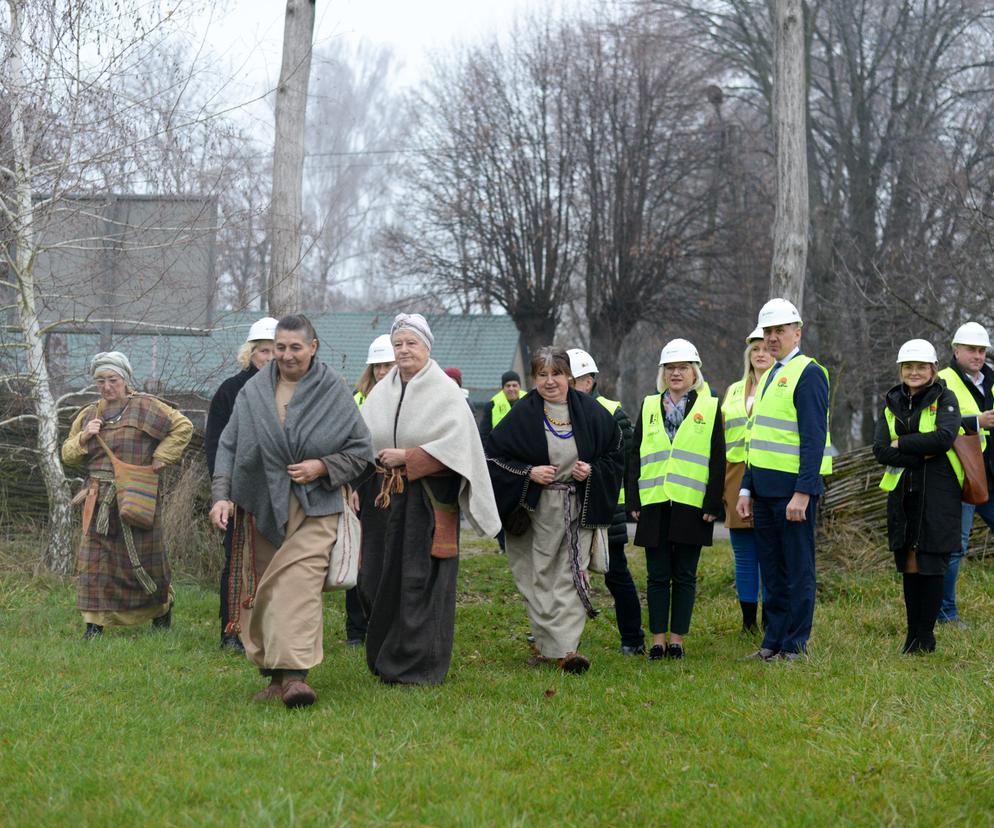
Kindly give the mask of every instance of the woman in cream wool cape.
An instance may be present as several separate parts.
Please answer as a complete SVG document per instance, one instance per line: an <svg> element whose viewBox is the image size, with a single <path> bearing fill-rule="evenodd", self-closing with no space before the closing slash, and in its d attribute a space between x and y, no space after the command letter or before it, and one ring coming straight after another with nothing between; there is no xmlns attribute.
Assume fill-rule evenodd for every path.
<svg viewBox="0 0 994 828"><path fill-rule="evenodd" d="M361 411L372 438L374 454L387 447L421 448L461 477L459 506L462 513L481 536L495 537L501 529L487 464L476 423L460 389L443 371L434 360L430 359L424 367L404 388L396 366L372 389Z"/></svg>

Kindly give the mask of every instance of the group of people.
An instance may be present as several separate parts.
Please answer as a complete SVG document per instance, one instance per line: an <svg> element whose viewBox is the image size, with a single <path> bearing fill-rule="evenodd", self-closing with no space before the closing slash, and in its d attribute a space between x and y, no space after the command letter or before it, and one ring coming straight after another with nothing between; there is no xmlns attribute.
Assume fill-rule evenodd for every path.
<svg viewBox="0 0 994 828"><path fill-rule="evenodd" d="M516 372L506 372L478 427L458 383L430 357L435 338L423 315L398 313L389 332L371 342L363 375L354 389L319 359L320 340L306 316L256 321L238 356L241 372L222 383L210 406L205 443L212 484L211 521L225 532L220 614L221 646L242 651L268 681L254 698L302 708L317 698L306 677L323 659L323 586L343 510L354 509L363 527L359 585L346 594L346 643L364 647L369 670L386 684L439 684L448 673L453 643L461 518L482 535L500 538L529 622L530 663L582 674L591 664L579 648L586 620L598 614L591 599L591 573L601 573L613 597L622 655L681 660L695 602L698 561L722 513L729 527L743 630L764 635L749 659L797 661L805 656L815 605L815 521L824 478L831 470L828 372L801 349L802 317L788 300L767 301L745 343L742 377L719 399L704 378L698 349L684 338L668 341L660 355L655 394L644 397L634 424L619 402L598 393L596 362L582 349L543 348L531 356L529 392ZM976 510L994 527L994 506L961 503L965 470L953 445L959 433L981 433L985 474L992 481L993 372L985 363L989 340L983 327L968 322L953 337L953 363L940 372L935 348L922 339L905 343L898 355L899 383L887 393L873 444L888 495L888 539L903 580L908 629L904 652L934 651L936 620L958 621L954 584ZM156 470L179 459L193 429L188 419L153 396L137 392L127 356L110 351L95 355L90 368L101 399L78 414L61 451L66 464L87 465L78 601L89 639L109 625L170 625L173 598L158 509L148 526L132 519L123 502L122 464ZM629 522L646 557L649 642L645 642L639 596L625 556Z"/></svg>

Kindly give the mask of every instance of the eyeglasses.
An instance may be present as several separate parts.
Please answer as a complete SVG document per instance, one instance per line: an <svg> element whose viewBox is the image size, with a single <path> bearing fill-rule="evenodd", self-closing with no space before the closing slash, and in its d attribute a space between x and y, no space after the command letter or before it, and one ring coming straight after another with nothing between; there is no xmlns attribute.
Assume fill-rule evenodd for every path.
<svg viewBox="0 0 994 828"><path fill-rule="evenodd" d="M669 365L664 366L664 371L671 374L674 373L684 373L692 370L691 366Z"/></svg>

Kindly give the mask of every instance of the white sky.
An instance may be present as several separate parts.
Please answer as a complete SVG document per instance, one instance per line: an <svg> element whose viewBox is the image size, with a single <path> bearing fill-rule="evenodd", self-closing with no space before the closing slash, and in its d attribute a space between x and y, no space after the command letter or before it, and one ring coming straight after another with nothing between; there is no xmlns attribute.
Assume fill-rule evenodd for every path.
<svg viewBox="0 0 994 828"><path fill-rule="evenodd" d="M392 45L403 66L401 82L414 83L426 73L429 54L433 51L445 51L457 42L472 41L493 32L507 29L516 11L573 4L570 0L318 0L314 43L317 48L336 38L362 39ZM226 66L218 67L230 81L223 96L228 102L247 101L262 94L275 85L280 66L285 6L284 0L220 0L213 14L197 16L188 26L191 43L196 45L203 40L206 46L221 57ZM246 115L268 120L266 108L248 105Z"/></svg>

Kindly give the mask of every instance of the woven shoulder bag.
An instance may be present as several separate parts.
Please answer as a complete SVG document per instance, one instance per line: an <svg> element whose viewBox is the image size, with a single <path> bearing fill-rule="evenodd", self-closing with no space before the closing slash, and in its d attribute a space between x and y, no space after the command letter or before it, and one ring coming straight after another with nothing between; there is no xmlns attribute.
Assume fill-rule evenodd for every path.
<svg viewBox="0 0 994 828"><path fill-rule="evenodd" d="M113 464L118 509L121 520L134 528L148 530L153 527L157 501L159 476L152 466L145 466L126 463L117 458L98 433L95 437Z"/></svg>

